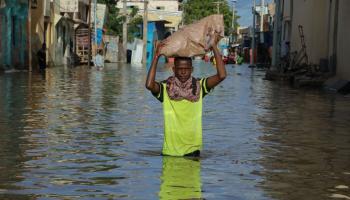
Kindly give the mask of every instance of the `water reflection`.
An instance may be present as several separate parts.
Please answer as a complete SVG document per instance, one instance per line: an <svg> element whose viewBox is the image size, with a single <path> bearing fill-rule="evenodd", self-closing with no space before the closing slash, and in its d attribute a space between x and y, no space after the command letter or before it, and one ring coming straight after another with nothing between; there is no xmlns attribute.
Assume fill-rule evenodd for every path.
<svg viewBox="0 0 350 200"><path fill-rule="evenodd" d="M200 171L201 165L199 159L191 158L176 157L164 156L162 160L163 161L162 170L161 181L161 185L159 195L160 199L201 199L202 196L201 191L201 184Z"/></svg>
<svg viewBox="0 0 350 200"><path fill-rule="evenodd" d="M265 111L258 117L258 121L262 126L262 131L264 134L260 138L262 142L261 149L262 157L258 162L265 168L261 171L256 173L266 178L259 184L270 196L276 199L312 199L316 197L319 199L329 199L334 193L347 194L349 195L348 191L334 189L338 185L350 185L350 176L344 174L350 170L350 161L349 157L350 147L349 133L350 109L347 99L341 96L330 96L321 91L294 90L289 88L282 90L271 90L264 94L268 96L261 104Z"/></svg>
<svg viewBox="0 0 350 200"><path fill-rule="evenodd" d="M22 73L15 76L5 74L0 80L0 172L0 199L20 199L26 197L25 195L8 193L8 191L15 190L20 190L24 187L10 183L20 182L26 179L23 175L25 171L24 164L27 161L32 159L32 157L26 155L26 151L29 147L23 144L28 143L27 139L22 136L24 136L23 129L26 127L24 122L26 118L23 114L26 109L26 96L28 89L26 86L27 82L17 81L19 79L29 80L27 74L22 74ZM16 97L21 96L21 99Z"/></svg>

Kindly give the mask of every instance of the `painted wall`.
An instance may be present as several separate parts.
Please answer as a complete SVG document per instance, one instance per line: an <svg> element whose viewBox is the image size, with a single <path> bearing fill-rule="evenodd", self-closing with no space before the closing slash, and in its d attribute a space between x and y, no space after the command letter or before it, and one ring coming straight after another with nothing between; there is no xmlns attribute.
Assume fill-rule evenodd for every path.
<svg viewBox="0 0 350 200"><path fill-rule="evenodd" d="M74 41L74 32L73 23L70 21L63 18L61 18L61 20L56 24L55 29L56 33L55 44L55 65L68 65L70 61L71 53L71 48L73 49L72 45Z"/></svg>
<svg viewBox="0 0 350 200"><path fill-rule="evenodd" d="M154 45L153 46L154 40L155 40L157 36L156 35L156 26L155 22L148 22L147 32L147 36L146 55L146 60L147 66L146 64L147 70L147 72L150 68L151 62L153 57Z"/></svg>
<svg viewBox="0 0 350 200"><path fill-rule="evenodd" d="M0 69L7 70L15 68L22 69L27 69L28 58L27 47L27 25L28 5L26 1L14 0L6 0L6 6L0 9Z"/></svg>
<svg viewBox="0 0 350 200"><path fill-rule="evenodd" d="M291 44L291 51L299 51L301 48L300 35L299 37L298 25L302 25L304 30L305 41L310 64L320 64L320 59L329 59L329 69L335 72L335 74L338 78L343 79L350 80L350 57L347 52L350 45L350 1L346 0L328 0L327 1L311 0L303 1L305 0L285 0L284 8L285 14L283 20L283 24L290 19L291 21L291 34L290 38ZM288 33L287 26L283 26L282 32ZM332 62L332 57L336 57L336 62ZM337 1L340 3L337 8ZM282 42L284 39L282 33Z"/></svg>
<svg viewBox="0 0 350 200"><path fill-rule="evenodd" d="M44 0L40 1L37 1L37 6L36 8L31 10L31 35L32 55L32 65L33 69L38 69L38 59L36 55L39 50L44 42Z"/></svg>
<svg viewBox="0 0 350 200"><path fill-rule="evenodd" d="M57 66L61 65L65 65L69 64L69 60L71 55L70 50L72 41L74 45L74 33L73 20L72 22L73 16L72 12L67 18L61 15L60 10L60 0L55 0L55 2L52 6L51 15L52 20L51 36L52 46L49 50L52 57L53 65Z"/></svg>
<svg viewBox="0 0 350 200"><path fill-rule="evenodd" d="M350 42L350 1L348 0L340 0L339 2L338 31L338 35L337 40L338 38L337 47L337 67L336 76L342 79L349 80L350 82L350 58L349 54Z"/></svg>
<svg viewBox="0 0 350 200"><path fill-rule="evenodd" d="M327 12L328 14L329 1L310 0L306 1L302 0L294 0L294 5L292 22L291 39L291 51L298 51L301 49L301 45L298 27L299 25L303 26L304 33L307 52L309 59L309 63L319 64L321 58L327 58L327 52L328 44L327 46L328 36L328 23L327 25L328 17Z"/></svg>

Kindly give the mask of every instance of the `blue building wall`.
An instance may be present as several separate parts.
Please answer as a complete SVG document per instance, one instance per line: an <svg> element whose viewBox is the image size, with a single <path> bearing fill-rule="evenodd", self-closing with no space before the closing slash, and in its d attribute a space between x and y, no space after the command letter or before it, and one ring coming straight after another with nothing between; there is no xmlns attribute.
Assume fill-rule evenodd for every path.
<svg viewBox="0 0 350 200"><path fill-rule="evenodd" d="M147 54L147 71L148 71L151 65L152 60L154 55L154 44L156 40L163 40L166 32L166 29L164 25L164 22L160 21L155 21L157 22L148 22L147 37L147 48L146 46Z"/></svg>
<svg viewBox="0 0 350 200"><path fill-rule="evenodd" d="M6 70L14 68L25 68L28 64L27 31L28 1L22 0L6 0L6 6L0 9L0 69Z"/></svg>
<svg viewBox="0 0 350 200"><path fill-rule="evenodd" d="M148 23L147 32L147 48L146 46L147 52L147 72L149 69L152 61L154 49L154 43L153 45L155 38L155 31L156 29L155 22L150 22Z"/></svg>

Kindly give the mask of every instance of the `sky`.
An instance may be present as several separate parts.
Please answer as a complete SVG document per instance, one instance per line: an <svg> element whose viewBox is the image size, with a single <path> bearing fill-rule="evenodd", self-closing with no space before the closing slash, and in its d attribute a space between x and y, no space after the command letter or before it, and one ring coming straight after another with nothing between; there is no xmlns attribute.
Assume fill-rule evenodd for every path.
<svg viewBox="0 0 350 200"><path fill-rule="evenodd" d="M241 16L241 17L238 21L241 26L246 26L246 27L250 26L253 22L252 13L252 9L253 1L251 0L237 0L236 6L236 10L237 10L239 16ZM228 0L230 6L232 6L232 0ZM256 4L260 4L260 0L256 0ZM273 0L265 0L265 4L266 2L270 2Z"/></svg>

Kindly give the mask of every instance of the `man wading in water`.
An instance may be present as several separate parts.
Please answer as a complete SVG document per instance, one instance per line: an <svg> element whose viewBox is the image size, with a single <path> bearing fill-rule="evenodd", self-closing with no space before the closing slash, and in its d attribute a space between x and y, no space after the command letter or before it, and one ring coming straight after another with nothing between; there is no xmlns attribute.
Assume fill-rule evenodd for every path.
<svg viewBox="0 0 350 200"><path fill-rule="evenodd" d="M214 53L215 58L217 62L217 74L206 78L197 79L192 76L193 69L191 57L175 57L174 65L173 69L174 75L169 77L168 79L159 83L155 81L156 71L157 66L160 55L160 50L165 44L163 43L157 44L155 54L147 77L146 88L151 91L154 96L163 104L164 120L164 140L163 144L162 155L179 156L199 156L202 148L202 98L212 90L216 86L226 78L226 70L220 53L217 47L218 42L220 38L218 34L214 34L214 43L211 48Z"/></svg>

